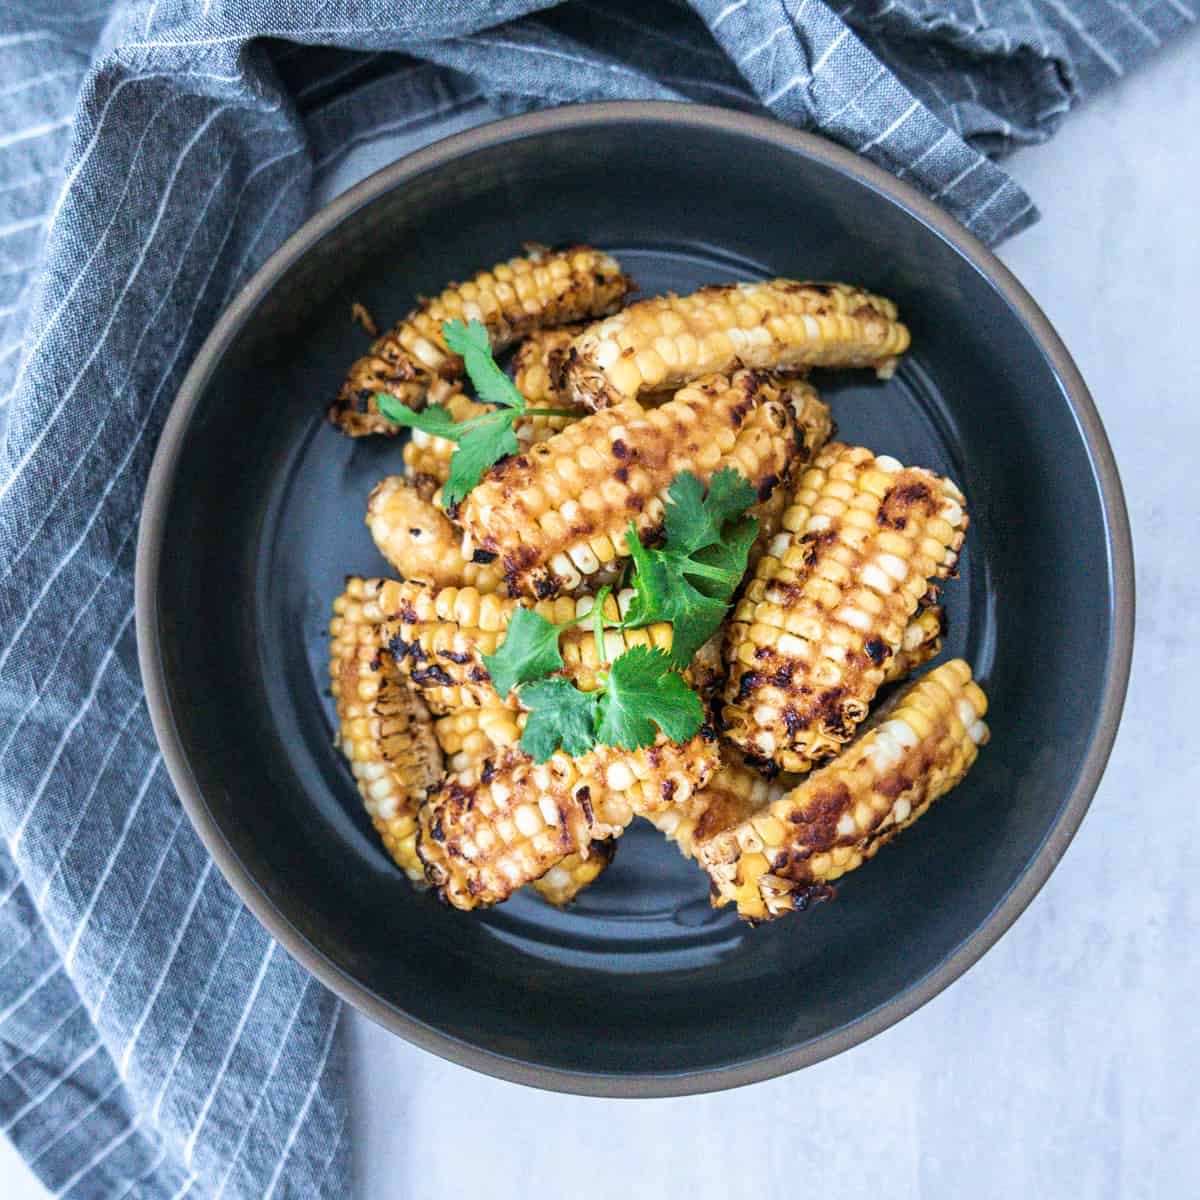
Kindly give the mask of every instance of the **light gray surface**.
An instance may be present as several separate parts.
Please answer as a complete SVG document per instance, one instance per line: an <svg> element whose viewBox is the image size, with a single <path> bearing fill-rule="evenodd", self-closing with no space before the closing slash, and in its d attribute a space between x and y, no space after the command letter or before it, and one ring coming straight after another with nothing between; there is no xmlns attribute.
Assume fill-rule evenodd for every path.
<svg viewBox="0 0 1200 1200"><path fill-rule="evenodd" d="M1197 1110L1194 1083L1200 1056L1194 1001L1200 982L1200 896L1194 864L1200 857L1200 769L1192 742L1194 648L1200 645L1200 465L1200 341L1193 310L1200 252L1193 216L1200 171L1194 131L1200 123L1200 38L1194 35L1070 119L1052 144L1020 153L1009 165L1043 208L1043 222L1006 246L1001 254L1055 323L1091 386L1121 466L1134 529L1139 595L1138 638L1126 715L1109 770L1089 816L1063 862L1028 913L970 973L906 1022L847 1054L794 1076L715 1096L653 1101L603 1101L549 1095L484 1078L427 1055L352 1014L349 1023L358 1197L368 1200L485 1194L494 1200L563 1193L580 1200L661 1194L715 1200L736 1189L766 1200L835 1189L841 1197L938 1198L1009 1196L1180 1197L1197 1193L1199 1172L1187 1146ZM24 1200L46 1194L0 1138L0 1197ZM394 142L366 148L328 182L331 193L408 148Z"/></svg>

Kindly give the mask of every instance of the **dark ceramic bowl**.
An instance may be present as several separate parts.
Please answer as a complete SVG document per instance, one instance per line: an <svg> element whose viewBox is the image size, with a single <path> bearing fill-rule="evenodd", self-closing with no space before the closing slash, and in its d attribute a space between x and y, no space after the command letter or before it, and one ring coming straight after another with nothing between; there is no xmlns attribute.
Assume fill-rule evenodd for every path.
<svg viewBox="0 0 1200 1200"><path fill-rule="evenodd" d="M582 1093L649 1096L710 1090L776 1076L848 1048L914 1011L969 967L1010 925L1046 880L1084 816L1114 739L1130 661L1133 602L1131 543L1117 472L1094 406L1065 349L1029 297L988 251L918 193L844 150L766 120L695 106L641 103L567 108L490 125L440 142L374 175L314 217L271 258L220 320L185 380L157 450L146 499L138 556L138 635L145 686L166 762L191 819L228 879L267 928L330 988L391 1030L444 1057L511 1080ZM362 522L368 489L401 463L399 442L344 439L321 418L364 338L348 319L355 298L390 322L418 296L516 251L525 239L556 243L585 239L616 252L647 293L773 275L857 281L898 300L915 348L889 384L858 374L824 379L843 437L951 475L965 488L974 514L960 578L948 585L949 654L967 657L990 697L993 738L967 782L868 866L845 879L835 902L756 930L708 907L706 878L647 825L630 829L609 872L565 913L522 894L495 911L465 916L410 888L381 850L333 742L325 647L329 607L346 574L385 571Z"/></svg>

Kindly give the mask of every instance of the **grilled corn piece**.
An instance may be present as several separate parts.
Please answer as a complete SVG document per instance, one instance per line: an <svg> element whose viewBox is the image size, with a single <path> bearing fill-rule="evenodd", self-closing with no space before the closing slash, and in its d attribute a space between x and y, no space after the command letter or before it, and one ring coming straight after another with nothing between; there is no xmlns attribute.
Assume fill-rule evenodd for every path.
<svg viewBox="0 0 1200 1200"><path fill-rule="evenodd" d="M453 284L432 300L425 300L390 331L381 336L352 367L329 413L330 420L351 437L375 433L395 434L399 428L381 415L375 401L376 393L387 393L415 409L425 406L431 380L461 378L464 364L446 348L442 334L442 323L451 319L480 320L488 329L493 349L497 353L534 329L573 322L614 311L634 285L611 256L585 245L557 251L541 248L480 273L463 285Z"/></svg>
<svg viewBox="0 0 1200 1200"><path fill-rule="evenodd" d="M777 536L735 609L725 646L729 672L725 694L724 721L728 738L748 755L771 760L784 771L806 771L816 760L834 755L862 721L932 577L947 575L955 566L967 523L962 494L952 482L922 469L904 468L892 458L876 457L868 450L830 443L803 474Z"/></svg>
<svg viewBox="0 0 1200 1200"><path fill-rule="evenodd" d="M403 584L387 590L390 615L383 633L399 667L418 688L436 715L464 708L518 707L516 696L498 697L482 656L494 653L502 642L518 602L497 595L481 594L474 588L433 588L418 584ZM566 675L583 691L595 690L604 665L598 658L590 623L564 629L559 645ZM666 649L671 647L671 624L662 622L639 629L604 631L605 651L609 661L637 645ZM528 606L551 623L559 624L590 612L595 598L587 596L572 599L564 597L534 602ZM619 599L609 596L605 613L611 621L628 608L633 592L627 589Z"/></svg>
<svg viewBox="0 0 1200 1200"><path fill-rule="evenodd" d="M380 640L381 626L361 620L361 604L343 594L331 622L331 688L336 704L339 725L337 743L348 761L369 815L393 860L413 880L424 881L423 868L416 855L416 813L427 789L442 775L442 758L424 702L396 671Z"/></svg>
<svg viewBox="0 0 1200 1200"><path fill-rule="evenodd" d="M830 408L820 397L815 387L804 379L780 379L779 385L786 400L791 405L799 433L801 448L801 461L807 463L823 448L833 435L834 425Z"/></svg>
<svg viewBox="0 0 1200 1200"><path fill-rule="evenodd" d="M660 527L666 494L677 473L690 470L707 482L720 468L735 467L766 499L787 473L797 451L795 416L776 385L761 373L742 371L729 378L713 376L684 389L662 407L647 412L631 401L581 420L529 452L496 464L461 504L456 518L468 534L463 548L468 557L478 551L498 557L511 593L546 596L577 587L628 554L624 535L631 518L641 534Z"/></svg>
<svg viewBox="0 0 1200 1200"><path fill-rule="evenodd" d="M620 836L637 811L662 809L666 792L686 802L705 785L720 763L715 745L700 735L682 746L662 739L653 747L631 752L605 746L575 759L560 753L539 765L518 750L509 750L496 761L446 778L430 791L420 811L418 851L430 880L450 904L465 909L499 903L519 887L541 877L572 854L585 854L592 841Z"/></svg>
<svg viewBox="0 0 1200 1200"><path fill-rule="evenodd" d="M700 845L698 856L713 880L714 904L736 903L740 915L755 920L775 917L829 894L828 883L858 866L926 811L932 802L962 781L989 735L983 719L987 707L985 695L973 681L969 667L962 659L949 661L918 680L872 718L871 728L834 760L763 810Z"/></svg>
<svg viewBox="0 0 1200 1200"><path fill-rule="evenodd" d="M838 283L804 283L781 279L707 288L687 296L668 295L640 301L583 331L559 361L558 386L578 404L595 410L712 373L727 372L739 366L797 372L813 366L874 367L881 376L889 375L910 341L908 330L898 320L894 303L861 289Z"/></svg>
<svg viewBox="0 0 1200 1200"><path fill-rule="evenodd" d="M542 899L556 907L562 908L574 901L580 893L594 882L611 865L617 849L617 843L614 839L592 841L586 852L571 854L556 864L540 878L530 885Z"/></svg>
<svg viewBox="0 0 1200 1200"><path fill-rule="evenodd" d="M442 511L431 501L432 483L427 476L412 480L399 476L388 476L374 488L368 500L366 523L378 549L403 579L420 581L436 585L472 586L484 594L500 590L503 581L495 565L464 560L461 551L461 536Z"/></svg>
<svg viewBox="0 0 1200 1200"><path fill-rule="evenodd" d="M573 340L583 330L581 324L533 331L520 345L513 356L512 367L514 384L531 406L560 407L570 406L569 400L564 404L564 398L554 381L562 373L559 363Z"/></svg>
<svg viewBox="0 0 1200 1200"><path fill-rule="evenodd" d="M889 684L902 680L933 659L941 652L947 622L944 608L938 604L923 604L906 627L902 636L900 647L887 665L884 683Z"/></svg>
<svg viewBox="0 0 1200 1200"><path fill-rule="evenodd" d="M648 820L675 844L685 857L695 858L701 844L723 831L736 825L783 795L787 790L776 781L767 781L757 772L746 766L735 748L721 747L722 766L696 798L696 803L690 807L676 807L645 815Z"/></svg>

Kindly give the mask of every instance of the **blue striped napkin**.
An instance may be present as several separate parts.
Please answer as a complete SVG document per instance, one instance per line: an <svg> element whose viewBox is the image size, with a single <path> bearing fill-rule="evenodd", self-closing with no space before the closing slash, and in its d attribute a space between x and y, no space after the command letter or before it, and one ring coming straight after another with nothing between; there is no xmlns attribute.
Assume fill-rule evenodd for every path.
<svg viewBox="0 0 1200 1200"><path fill-rule="evenodd" d="M180 377L218 314L261 262L298 223L352 147L391 133L429 140L467 115L602 98L658 98L732 104L822 131L924 189L990 243L1033 221L1034 205L993 160L1015 146L1044 140L1076 101L1121 76L1193 18L1187 0L969 0L710 0L598 3L311 0L6 0L0 7L0 831L0 1125L51 1191L74 1197L263 1197L344 1195L349 1147L336 1002L281 951L238 903L181 814L150 730L136 663L132 607L133 562L140 497L157 436Z"/></svg>

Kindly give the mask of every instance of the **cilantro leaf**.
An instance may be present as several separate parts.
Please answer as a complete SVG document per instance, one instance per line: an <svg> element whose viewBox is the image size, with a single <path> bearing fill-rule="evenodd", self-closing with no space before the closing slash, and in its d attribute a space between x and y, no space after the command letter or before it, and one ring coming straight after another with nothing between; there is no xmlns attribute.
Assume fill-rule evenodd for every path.
<svg viewBox="0 0 1200 1200"><path fill-rule="evenodd" d="M459 439L457 448L451 458L448 477L443 489L443 502L450 511L478 484L484 472L505 456L518 453L520 447L512 426L512 416L507 412L498 412L467 432Z"/></svg>
<svg viewBox="0 0 1200 1200"><path fill-rule="evenodd" d="M482 658L498 694L503 698L515 687L559 670L565 664L557 644L562 627L552 624L534 610L517 607L510 621L503 641L493 655L483 654ZM526 698L526 692L522 692L522 700Z"/></svg>
<svg viewBox="0 0 1200 1200"><path fill-rule="evenodd" d="M439 404L428 404L424 410L417 412L388 394L380 393L375 397L378 410L389 420L404 427L418 429L428 434L456 441L460 434L463 423L455 422L449 410Z"/></svg>
<svg viewBox="0 0 1200 1200"><path fill-rule="evenodd" d="M617 657L612 664L605 688L599 699L599 722L595 736L600 743L632 750L652 745L656 738L655 725L672 741L684 742L696 734L703 723L704 711L699 697L689 688L664 651L638 645Z"/></svg>
<svg viewBox="0 0 1200 1200"><path fill-rule="evenodd" d="M499 367L492 354L488 332L482 323L474 319L465 325L459 318L442 323L442 331L447 347L463 358L466 370L482 402L524 411L525 399L508 377Z"/></svg>
<svg viewBox="0 0 1200 1200"><path fill-rule="evenodd" d="M683 572L700 591L709 596L727 599L737 587L746 572L749 552L759 532L759 523L756 518L745 517L726 527L721 541L699 549L682 565Z"/></svg>
<svg viewBox="0 0 1200 1200"><path fill-rule="evenodd" d="M594 749L596 717L600 693L580 691L568 680L559 675L523 685L520 694L521 703L528 711L525 728L519 746L537 762L545 762L560 747L567 755L580 756Z"/></svg>
<svg viewBox="0 0 1200 1200"><path fill-rule="evenodd" d="M674 552L689 555L699 549L722 541L722 526L730 520L741 515L757 498L753 487L733 468L724 468L713 476L706 495L703 482L693 472L685 472L676 477L669 490L664 520L667 548Z"/></svg>

